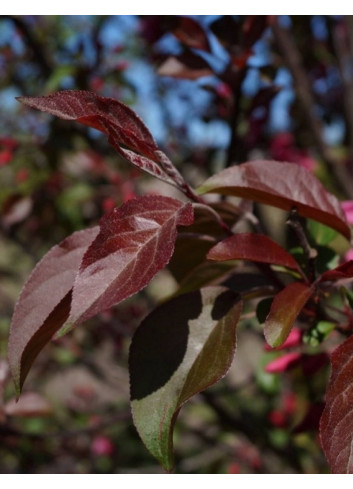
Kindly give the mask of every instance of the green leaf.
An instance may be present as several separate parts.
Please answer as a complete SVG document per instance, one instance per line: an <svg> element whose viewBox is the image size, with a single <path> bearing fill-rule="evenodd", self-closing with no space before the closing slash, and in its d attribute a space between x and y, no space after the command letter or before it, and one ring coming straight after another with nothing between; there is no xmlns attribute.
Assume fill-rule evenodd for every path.
<svg viewBox="0 0 353 489"><path fill-rule="evenodd" d="M353 309L353 291L350 290L344 287L342 287L341 290L346 296L349 304L352 309Z"/></svg>
<svg viewBox="0 0 353 489"><path fill-rule="evenodd" d="M304 343L314 347L317 347L320 343L326 339L329 334L333 331L335 327L335 323L328 321L319 321L316 325L304 333L303 339Z"/></svg>
<svg viewBox="0 0 353 489"><path fill-rule="evenodd" d="M167 471L171 471L174 465L173 454L173 428L180 408L189 398L220 380L229 369L234 356L236 345L236 328L242 308L242 303L238 294L224 287L208 287L175 298L155 309L142 323L134 335L131 346L129 359L132 413L135 425L144 443L153 456L157 458Z"/></svg>
<svg viewBox="0 0 353 489"><path fill-rule="evenodd" d="M320 245L325 246L332 242L336 237L337 239L338 234L335 230L316 221L309 219L307 221L307 228L317 244Z"/></svg>

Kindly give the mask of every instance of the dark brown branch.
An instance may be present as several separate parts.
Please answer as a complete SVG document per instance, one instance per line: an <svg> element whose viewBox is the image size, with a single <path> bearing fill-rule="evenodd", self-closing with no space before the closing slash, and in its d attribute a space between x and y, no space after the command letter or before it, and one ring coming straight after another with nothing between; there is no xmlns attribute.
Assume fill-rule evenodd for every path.
<svg viewBox="0 0 353 489"><path fill-rule="evenodd" d="M230 141L227 152L227 157L225 167L228 167L232 165L241 163L240 158L238 128L240 117L241 100L242 90L242 84L244 80L246 73L245 68L239 75L236 79L232 88L232 112L229 121L229 125L231 133Z"/></svg>
<svg viewBox="0 0 353 489"><path fill-rule="evenodd" d="M287 223L294 231L301 247L302 247L306 261L306 271L310 282L311 281L315 280L315 265L316 259L318 254L316 249L311 247L305 232L304 228L297 212L296 208L293 208L290 213Z"/></svg>
<svg viewBox="0 0 353 489"><path fill-rule="evenodd" d="M308 128L312 133L318 154L325 164L328 171L335 176L337 188L347 198L353 198L353 180L346 167L332 156L329 146L325 143L322 133L322 125L319 119L315 113L315 104L309 80L302 63L300 54L288 30L281 27L277 16L272 25L274 38L283 56L283 60L292 74L295 91L306 117Z"/></svg>
<svg viewBox="0 0 353 489"><path fill-rule="evenodd" d="M343 95L344 111L347 125L348 141L348 147L350 164L350 168L353 169L353 87L352 64L353 59L352 55L353 51L353 39L349 39L348 36L352 38L353 34L350 30L353 26L352 18L349 19L347 16L347 22L349 34L346 36L341 25L334 25L333 21L330 22L334 48L336 55L343 88L342 97Z"/></svg>

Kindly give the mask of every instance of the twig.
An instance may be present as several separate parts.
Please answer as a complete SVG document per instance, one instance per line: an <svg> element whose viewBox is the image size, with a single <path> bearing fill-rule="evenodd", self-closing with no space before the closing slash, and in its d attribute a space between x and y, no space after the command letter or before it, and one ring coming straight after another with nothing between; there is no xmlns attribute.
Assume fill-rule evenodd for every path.
<svg viewBox="0 0 353 489"><path fill-rule="evenodd" d="M242 84L246 74L245 68L239 75L240 76L236 78L236 82L232 90L232 99L233 103L232 112L229 121L229 125L231 133L230 143L228 147L225 167L229 167L233 164L240 164L239 151L238 128L240 115L240 111L242 90Z"/></svg>
<svg viewBox="0 0 353 489"><path fill-rule="evenodd" d="M302 224L300 221L296 208L294 207L291 211L287 223L294 231L303 250L306 258L307 268L307 272L310 283L315 279L315 262L318 254L316 249L311 247Z"/></svg>

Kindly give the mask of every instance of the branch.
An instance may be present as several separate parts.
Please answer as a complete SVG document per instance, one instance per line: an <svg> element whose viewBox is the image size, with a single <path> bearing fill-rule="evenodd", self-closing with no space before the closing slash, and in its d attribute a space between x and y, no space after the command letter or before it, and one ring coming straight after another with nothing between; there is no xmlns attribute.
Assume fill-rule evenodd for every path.
<svg viewBox="0 0 353 489"><path fill-rule="evenodd" d="M239 147L238 128L240 117L241 98L242 92L242 84L245 78L247 71L245 68L236 78L236 80L232 88L232 112L229 121L229 125L231 133L230 141L227 152L227 157L225 167L228 167L234 164L238 164L241 162L239 156Z"/></svg>
<svg viewBox="0 0 353 489"><path fill-rule="evenodd" d="M341 24L334 25L331 19L329 24L333 35L333 43L343 88L342 98L343 96L344 109L347 126L349 159L351 170L353 167L353 88L352 65L353 41L352 34L350 30L353 26L352 18L347 16L348 37L345 33Z"/></svg>
<svg viewBox="0 0 353 489"><path fill-rule="evenodd" d="M337 186L339 191L343 193L346 198L353 198L353 183L352 178L346 167L332 156L330 149L325 142L322 135L322 126L321 122L315 113L315 104L309 80L302 63L299 51L294 43L289 31L281 27L278 21L278 16L273 21L272 27L274 38L279 48L283 55L283 60L292 74L295 91L306 117L308 128L312 133L318 154L326 165L328 171L335 176Z"/></svg>

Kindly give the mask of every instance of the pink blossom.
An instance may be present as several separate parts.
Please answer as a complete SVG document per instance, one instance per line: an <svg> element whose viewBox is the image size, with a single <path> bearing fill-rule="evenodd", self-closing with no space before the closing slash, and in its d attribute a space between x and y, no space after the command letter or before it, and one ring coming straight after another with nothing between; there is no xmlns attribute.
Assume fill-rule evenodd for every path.
<svg viewBox="0 0 353 489"><path fill-rule="evenodd" d="M105 436L96 436L93 440L91 447L91 450L94 455L101 456L109 456L113 453L114 449L114 446L110 438L109 438Z"/></svg>
<svg viewBox="0 0 353 489"><path fill-rule="evenodd" d="M296 366L300 363L301 354L296 352L291 352L293 353L288 353L272 361L266 366L265 371L268 373L277 373L285 371Z"/></svg>

